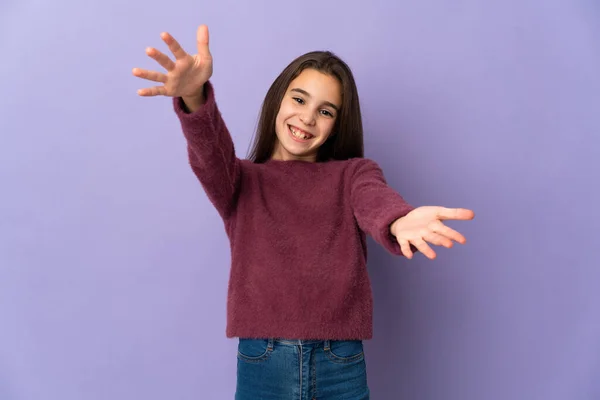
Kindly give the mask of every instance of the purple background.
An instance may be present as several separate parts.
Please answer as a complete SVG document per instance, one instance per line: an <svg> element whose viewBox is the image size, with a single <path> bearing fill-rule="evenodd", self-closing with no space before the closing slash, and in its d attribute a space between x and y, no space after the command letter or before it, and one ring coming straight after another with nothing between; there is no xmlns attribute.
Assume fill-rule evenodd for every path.
<svg viewBox="0 0 600 400"><path fill-rule="evenodd" d="M4 1L0 7L0 41L2 92L0 108L0 400L232 399L235 383L236 341L224 338L229 246L221 223L187 164L185 144L169 98L139 98L135 91L145 84L130 74L133 67L155 67L143 51L147 45L164 49L158 34L170 30L188 51L194 51L197 24L210 25L217 100L232 132L239 155L246 156L263 95L276 75L296 56L312 49L332 49L348 61L356 75L364 111L367 155L380 162L390 183L414 204L471 207L478 214L473 222L451 224L467 234L469 245L441 252L437 261L395 259L370 240L370 266L375 299L375 339L365 345L373 399L450 400L591 400L600 398L600 256L598 250L600 211L600 6L593 0L395 1L177 1Z"/></svg>

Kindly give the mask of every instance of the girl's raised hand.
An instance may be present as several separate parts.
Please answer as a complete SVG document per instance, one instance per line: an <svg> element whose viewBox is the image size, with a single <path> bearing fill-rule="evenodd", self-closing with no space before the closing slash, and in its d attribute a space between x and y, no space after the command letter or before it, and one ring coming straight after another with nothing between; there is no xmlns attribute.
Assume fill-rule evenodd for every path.
<svg viewBox="0 0 600 400"><path fill-rule="evenodd" d="M413 255L410 245L414 246L428 258L433 259L436 257L436 253L432 250L428 243L448 248L452 247L454 241L458 243L464 244L466 240L463 235L451 228L443 224L442 220L470 220L474 218L474 211L460 208L450 208L431 206L425 206L416 208L405 216L396 220L390 227L390 232L394 235L400 246L403 253L407 258L411 259Z"/></svg>
<svg viewBox="0 0 600 400"><path fill-rule="evenodd" d="M193 98L201 98L203 93L203 86L213 74L213 60L209 48L209 35L207 26L201 25L197 31L197 54L191 55L184 51L180 45L170 34L163 32L160 36L168 46L175 59L174 61L158 50L150 47L146 49L147 55L157 61L166 71L162 72L153 71L137 68L132 69L133 75L150 81L162 83L162 85L140 89L138 91L139 96L163 96Z"/></svg>

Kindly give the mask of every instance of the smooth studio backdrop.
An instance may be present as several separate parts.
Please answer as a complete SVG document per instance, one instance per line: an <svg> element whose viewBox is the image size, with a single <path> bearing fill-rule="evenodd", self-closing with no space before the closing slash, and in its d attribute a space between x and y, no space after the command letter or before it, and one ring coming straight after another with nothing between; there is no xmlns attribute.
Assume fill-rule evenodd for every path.
<svg viewBox="0 0 600 400"><path fill-rule="evenodd" d="M272 81L292 58L314 49L331 49L345 59L355 71L364 113L366 153L382 165L390 184L414 204L468 207L477 211L474 222L450 224L466 234L469 245L441 251L436 261L392 257L370 240L369 264L375 299L375 338L366 345L368 370L374 400L600 400L600 255L598 248L600 215L600 5L591 0L396 1L230 1L2 0L0 7L0 42L2 89L0 107L0 400L153 400L232 399L235 383L236 341L225 339L225 306L230 250L221 222L188 166L185 144L169 98L138 98L135 90L147 84L130 74L133 67L156 67L144 52L146 45L165 49L158 34L169 30L188 51L194 51L197 25L209 24L215 65L214 83L219 106L230 127L239 156L246 156L262 99Z"/></svg>

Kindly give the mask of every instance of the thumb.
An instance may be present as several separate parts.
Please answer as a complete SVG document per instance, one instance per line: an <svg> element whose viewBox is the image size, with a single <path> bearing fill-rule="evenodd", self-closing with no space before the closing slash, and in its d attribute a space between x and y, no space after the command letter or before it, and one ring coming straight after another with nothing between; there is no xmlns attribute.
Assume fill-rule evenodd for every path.
<svg viewBox="0 0 600 400"><path fill-rule="evenodd" d="M205 25L200 25L197 31L197 44L198 54L203 55L210 55L209 46L209 36L208 27Z"/></svg>
<svg viewBox="0 0 600 400"><path fill-rule="evenodd" d="M437 217L442 220L452 219L453 220L470 220L474 218L474 213L471 209L457 208L451 208L439 207L437 210Z"/></svg>

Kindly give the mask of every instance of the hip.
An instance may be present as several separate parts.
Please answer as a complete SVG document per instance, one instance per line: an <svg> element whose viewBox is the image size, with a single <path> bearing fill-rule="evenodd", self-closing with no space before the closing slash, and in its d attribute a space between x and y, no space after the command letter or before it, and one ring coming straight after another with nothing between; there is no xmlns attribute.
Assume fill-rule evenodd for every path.
<svg viewBox="0 0 600 400"><path fill-rule="evenodd" d="M368 400L369 396L364 348L361 340L292 340L278 339L247 339L241 338L238 345L237 360L237 369L236 400L271 399L310 400L314 399L333 400L341 399L350 400Z"/></svg>

